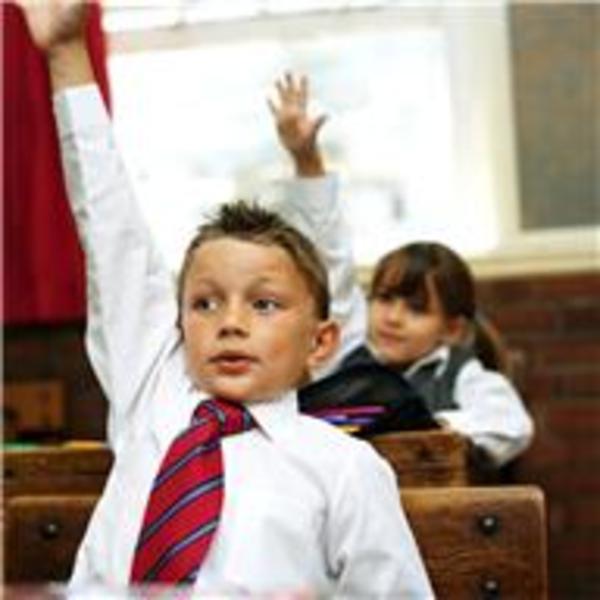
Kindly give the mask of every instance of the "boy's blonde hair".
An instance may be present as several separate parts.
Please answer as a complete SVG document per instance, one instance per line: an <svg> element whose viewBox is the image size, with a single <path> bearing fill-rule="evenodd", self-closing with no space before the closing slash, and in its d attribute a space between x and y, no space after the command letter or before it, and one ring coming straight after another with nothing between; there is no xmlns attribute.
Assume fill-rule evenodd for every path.
<svg viewBox="0 0 600 600"><path fill-rule="evenodd" d="M329 318L330 297L327 272L317 250L311 241L298 230L283 220L279 215L260 206L256 203L239 200L232 203L222 205L214 219L201 226L187 248L177 282L177 298L180 311L185 280L195 252L203 243L216 239L230 238L268 246L275 246L285 250L303 277L314 300L317 316L321 321Z"/></svg>

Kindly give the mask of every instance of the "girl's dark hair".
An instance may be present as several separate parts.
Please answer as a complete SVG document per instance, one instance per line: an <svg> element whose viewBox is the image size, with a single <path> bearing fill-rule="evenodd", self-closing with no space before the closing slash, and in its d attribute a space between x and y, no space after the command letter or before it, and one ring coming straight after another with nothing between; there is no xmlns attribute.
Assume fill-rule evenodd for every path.
<svg viewBox="0 0 600 600"><path fill-rule="evenodd" d="M177 298L180 311L185 280L193 258L194 252L205 242L218 239L229 238L270 246L276 246L284 249L291 258L306 282L315 302L318 319L326 320L329 316L330 299L327 272L313 243L298 230L291 226L275 213L264 208L255 203L240 200L235 202L222 205L214 219L199 227L196 234L187 247L177 283Z"/></svg>
<svg viewBox="0 0 600 600"><path fill-rule="evenodd" d="M506 373L507 369L506 350L498 332L487 319L483 319L477 309L475 283L471 272L465 261L455 252L445 245L434 242L419 242L406 245L388 253L376 265L370 288L371 299L382 296L407 298L415 306L419 306L425 309L431 304L431 285L436 289L443 311L447 317L465 317L472 325L473 336L472 345L477 356L487 368Z"/></svg>

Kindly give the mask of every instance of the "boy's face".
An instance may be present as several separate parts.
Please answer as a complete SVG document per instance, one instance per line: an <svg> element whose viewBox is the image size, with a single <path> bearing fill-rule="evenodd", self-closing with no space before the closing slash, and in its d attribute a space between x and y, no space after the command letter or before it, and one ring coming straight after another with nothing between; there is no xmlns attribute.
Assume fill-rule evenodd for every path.
<svg viewBox="0 0 600 600"><path fill-rule="evenodd" d="M448 318L443 311L438 295L430 285L428 307L415 306L409 299L398 296L374 295L369 305L369 339L382 363L406 367L428 354L442 344L454 342L460 318Z"/></svg>
<svg viewBox="0 0 600 600"><path fill-rule="evenodd" d="M315 302L303 277L291 258L284 249L231 238L220 238L205 242L196 250L185 278L182 298L181 321L188 372L198 387L212 395L232 400L247 402L270 399L303 383L309 370L328 358L335 348L338 328L331 322L319 321L315 313Z"/></svg>

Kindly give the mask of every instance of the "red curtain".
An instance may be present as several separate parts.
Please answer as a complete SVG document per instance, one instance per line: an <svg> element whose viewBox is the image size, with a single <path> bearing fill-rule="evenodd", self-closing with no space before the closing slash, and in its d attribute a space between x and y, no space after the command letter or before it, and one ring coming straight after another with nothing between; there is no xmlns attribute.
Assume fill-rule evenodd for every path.
<svg viewBox="0 0 600 600"><path fill-rule="evenodd" d="M49 80L44 56L33 46L22 11L14 4L2 3L3 39L3 146L3 247L4 255L3 318L5 324L53 323L81 319L85 313L85 294L83 258L67 202L51 101ZM93 3L89 8L88 44L96 77L108 106L109 100L105 39L101 27L101 14L99 5Z"/></svg>

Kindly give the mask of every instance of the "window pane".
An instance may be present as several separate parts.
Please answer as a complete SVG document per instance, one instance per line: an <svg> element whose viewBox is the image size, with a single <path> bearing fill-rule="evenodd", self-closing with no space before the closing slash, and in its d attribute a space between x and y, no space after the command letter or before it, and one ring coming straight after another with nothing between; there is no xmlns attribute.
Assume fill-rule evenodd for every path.
<svg viewBox="0 0 600 600"><path fill-rule="evenodd" d="M600 224L600 47L600 6L589 4L545 6L526 5L512 7L511 12L515 82L516 111L518 130L521 196L521 216L524 229L533 230Z"/></svg>
<svg viewBox="0 0 600 600"><path fill-rule="evenodd" d="M115 122L138 181L143 184L148 218L164 231L166 222L174 221L174 203L181 207L181 224L171 223L175 228L197 221L206 208L237 195L258 194L266 181L290 171L286 156L278 146L265 98L275 78L288 68L310 74L317 110L325 110L330 117L321 136L330 167L344 174L343 196L354 228L357 255L361 262L370 262L388 248L413 235L433 237L446 230L451 211L452 133L447 70L442 31L432 27L400 32L339 34L288 42L276 39L252 40L222 45L218 44L183 50L114 55L110 64L115 100Z"/></svg>

